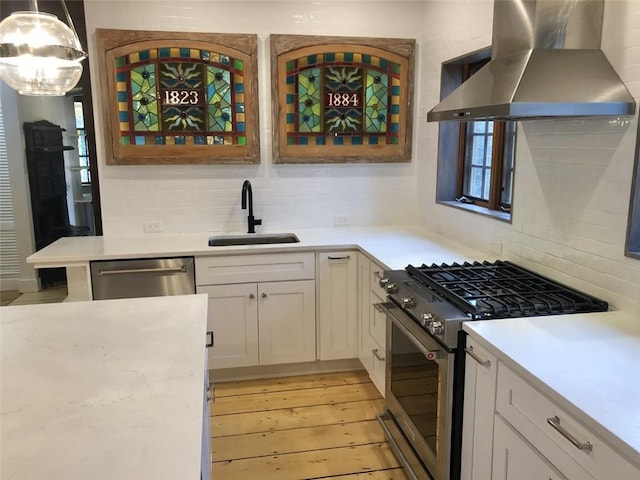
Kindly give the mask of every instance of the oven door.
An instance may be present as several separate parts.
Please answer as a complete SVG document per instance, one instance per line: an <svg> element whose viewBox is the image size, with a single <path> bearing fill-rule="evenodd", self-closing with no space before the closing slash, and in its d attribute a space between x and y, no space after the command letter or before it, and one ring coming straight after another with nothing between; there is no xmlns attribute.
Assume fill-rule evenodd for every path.
<svg viewBox="0 0 640 480"><path fill-rule="evenodd" d="M449 480L450 472L450 453L452 396L454 353L442 346L411 318L393 303L386 303L381 305L387 316L385 407L404 438L395 439L397 444L409 443L434 480ZM411 472L415 478L422 478L425 473ZM409 468L405 460L405 467Z"/></svg>

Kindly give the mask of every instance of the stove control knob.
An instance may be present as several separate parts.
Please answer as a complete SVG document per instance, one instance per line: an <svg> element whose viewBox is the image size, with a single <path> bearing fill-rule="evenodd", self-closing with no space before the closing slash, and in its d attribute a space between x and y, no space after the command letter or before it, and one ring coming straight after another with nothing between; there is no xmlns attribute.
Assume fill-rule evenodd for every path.
<svg viewBox="0 0 640 480"><path fill-rule="evenodd" d="M442 322L439 320L434 320L430 323L429 328L430 330L433 335L440 335L444 333L444 328Z"/></svg>
<svg viewBox="0 0 640 480"><path fill-rule="evenodd" d="M433 320L433 315L430 313L423 313L421 317L421 324L425 327L429 327Z"/></svg>
<svg viewBox="0 0 640 480"><path fill-rule="evenodd" d="M383 277L379 279L379 283L378 281L380 287L385 288L386 286L390 281L391 280L387 277Z"/></svg>
<svg viewBox="0 0 640 480"><path fill-rule="evenodd" d="M398 291L397 285L395 283L389 282L387 283L386 283L384 288L385 288L386 293L390 294L397 293Z"/></svg>
<svg viewBox="0 0 640 480"><path fill-rule="evenodd" d="M407 296L402 299L403 307L406 308L411 308L415 307L415 302L413 298Z"/></svg>

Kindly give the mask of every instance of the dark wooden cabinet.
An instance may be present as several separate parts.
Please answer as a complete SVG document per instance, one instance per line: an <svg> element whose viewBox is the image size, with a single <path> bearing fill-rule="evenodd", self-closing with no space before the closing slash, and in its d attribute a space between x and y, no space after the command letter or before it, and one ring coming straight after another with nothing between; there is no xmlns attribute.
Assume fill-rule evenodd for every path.
<svg viewBox="0 0 640 480"><path fill-rule="evenodd" d="M65 170L64 151L73 149L73 147L63 145L62 128L43 119L42 121L24 123L25 143L34 233L36 251L43 248L61 237L85 235L89 233L89 227L78 227L70 224L67 202L67 187L65 177ZM65 281L65 269L40 269L39 273L42 287Z"/></svg>

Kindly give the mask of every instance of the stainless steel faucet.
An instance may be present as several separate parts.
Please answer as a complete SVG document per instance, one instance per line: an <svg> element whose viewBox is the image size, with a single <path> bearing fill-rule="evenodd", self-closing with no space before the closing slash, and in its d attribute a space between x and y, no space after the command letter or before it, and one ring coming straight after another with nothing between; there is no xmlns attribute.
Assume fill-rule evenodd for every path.
<svg viewBox="0 0 640 480"><path fill-rule="evenodd" d="M248 203L248 233L255 233L255 225L262 225L262 219L255 219L253 212L253 201L252 188L251 184L249 180L245 180L242 186L241 208L244 210L247 209L247 201Z"/></svg>

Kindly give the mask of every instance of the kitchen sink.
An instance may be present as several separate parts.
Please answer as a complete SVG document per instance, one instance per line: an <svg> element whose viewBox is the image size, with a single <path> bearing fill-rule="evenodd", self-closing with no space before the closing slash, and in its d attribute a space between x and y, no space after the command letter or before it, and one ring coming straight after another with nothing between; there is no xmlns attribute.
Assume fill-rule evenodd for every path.
<svg viewBox="0 0 640 480"><path fill-rule="evenodd" d="M249 245L275 244L298 243L300 240L294 233L284 233L282 234L258 234L236 235L225 235L209 237L208 244L210 246L226 246Z"/></svg>

